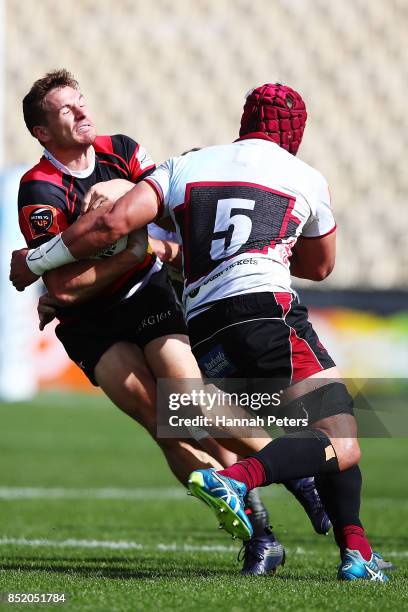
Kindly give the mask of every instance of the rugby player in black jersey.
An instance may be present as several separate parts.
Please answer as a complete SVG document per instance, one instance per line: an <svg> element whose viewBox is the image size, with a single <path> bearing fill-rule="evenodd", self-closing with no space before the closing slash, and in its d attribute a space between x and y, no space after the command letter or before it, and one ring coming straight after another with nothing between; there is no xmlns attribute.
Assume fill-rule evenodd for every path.
<svg viewBox="0 0 408 612"><path fill-rule="evenodd" d="M43 300L43 308L52 310L55 304L59 323L55 331L71 359L79 365L92 383L100 386L109 398L122 410L145 427L161 447L174 474L184 485L192 469L211 466L218 468L232 459L213 439L205 437L200 442L213 456L204 452L188 440L156 438L156 378L199 378L200 372L190 350L182 310L175 299L166 274L155 254L148 247L144 230L128 235L126 248L108 247L95 259L72 261L58 270L51 270L42 276L49 293ZM77 82L67 71L60 69L35 82L23 102L24 118L30 132L45 148L40 162L24 175L21 181L18 200L20 227L29 247L34 248L47 242L76 221L85 195L91 193L94 185L119 179L135 184L147 177L155 167L147 151L128 136L97 136L91 116ZM250 517L256 534L245 560L245 573L266 573L283 561L283 549L268 529L267 511L257 502ZM306 508L317 531L326 532L329 524L312 483L306 479L289 485ZM268 563L259 563L260 558L267 550Z"/></svg>

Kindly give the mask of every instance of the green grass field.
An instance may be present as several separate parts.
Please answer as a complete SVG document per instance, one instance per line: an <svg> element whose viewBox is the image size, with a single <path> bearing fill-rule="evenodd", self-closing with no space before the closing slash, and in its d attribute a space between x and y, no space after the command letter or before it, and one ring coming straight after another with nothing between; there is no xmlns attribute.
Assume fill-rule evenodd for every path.
<svg viewBox="0 0 408 612"><path fill-rule="evenodd" d="M388 586L374 583L345 584L336 582L337 551L331 537L316 536L298 503L280 485L265 489L265 497L276 532L287 548L287 565L273 577L241 579L239 575L240 564L235 560L240 547L216 527L215 517L196 499L188 498L168 470L160 453L146 434L102 397L50 394L41 396L32 404L0 405L0 592L65 593L69 603L51 606L44 604L0 604L4 610L45 609L119 611L215 610L222 612L285 610L408 610L408 486L406 472L408 446L407 439L363 440L364 499L362 517L374 546L398 566Z"/></svg>

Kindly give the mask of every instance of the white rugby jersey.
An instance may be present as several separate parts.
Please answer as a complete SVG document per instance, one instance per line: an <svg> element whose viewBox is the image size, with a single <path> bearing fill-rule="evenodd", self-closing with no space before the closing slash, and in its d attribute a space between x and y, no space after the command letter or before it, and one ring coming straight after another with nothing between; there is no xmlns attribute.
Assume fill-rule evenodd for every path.
<svg viewBox="0 0 408 612"><path fill-rule="evenodd" d="M209 307L217 300L244 293L272 291L277 292L292 292L289 262L292 248L300 235L309 238L325 236L335 230L335 222L330 205L329 189L325 178L317 171L268 139L250 138L225 145L210 147L179 157L171 158L162 164L146 179L156 190L164 207L163 216L171 216L183 244L183 265L185 281L184 302L188 319Z"/></svg>

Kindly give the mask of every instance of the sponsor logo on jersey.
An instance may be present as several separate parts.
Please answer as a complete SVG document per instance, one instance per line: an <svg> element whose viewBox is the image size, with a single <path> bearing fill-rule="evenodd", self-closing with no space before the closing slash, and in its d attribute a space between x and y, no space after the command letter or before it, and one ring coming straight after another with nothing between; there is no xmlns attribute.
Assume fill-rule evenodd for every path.
<svg viewBox="0 0 408 612"><path fill-rule="evenodd" d="M236 267L249 264L257 266L259 262L255 258L251 257L245 257L234 262L227 266L227 267L208 278L199 286L191 290L188 294L188 298L192 299L196 297L200 290L201 286L204 286L213 281L217 279L225 273Z"/></svg>
<svg viewBox="0 0 408 612"><path fill-rule="evenodd" d="M42 234L48 231L52 227L54 217L53 213L53 209L49 207L42 207L32 211L29 216L29 222L34 234Z"/></svg>
<svg viewBox="0 0 408 612"><path fill-rule="evenodd" d="M19 212L20 226L27 241L31 240L39 236L56 234L66 229L67 225L61 210L57 210L54 206L36 204L38 205L28 205L21 208Z"/></svg>

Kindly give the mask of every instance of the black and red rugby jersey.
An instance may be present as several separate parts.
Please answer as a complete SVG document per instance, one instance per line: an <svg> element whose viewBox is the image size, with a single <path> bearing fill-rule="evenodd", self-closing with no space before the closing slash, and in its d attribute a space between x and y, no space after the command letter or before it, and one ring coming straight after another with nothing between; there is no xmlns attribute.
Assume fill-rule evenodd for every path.
<svg viewBox="0 0 408 612"><path fill-rule="evenodd" d="M28 246L34 248L47 241L57 234L63 231L78 218L81 207L81 200L91 186L99 182L122 178L136 183L142 180L154 170L155 165L146 149L130 138L124 135L97 136L93 144L95 151L95 166L93 172L85 178L79 178L63 172L43 155L38 163L21 178L18 197L19 225ZM64 314L85 314L94 300L98 299L98 306L108 306L127 294L130 289L141 280L154 264L157 257L153 254L148 254L142 264L129 271L90 301L80 306L61 309Z"/></svg>

